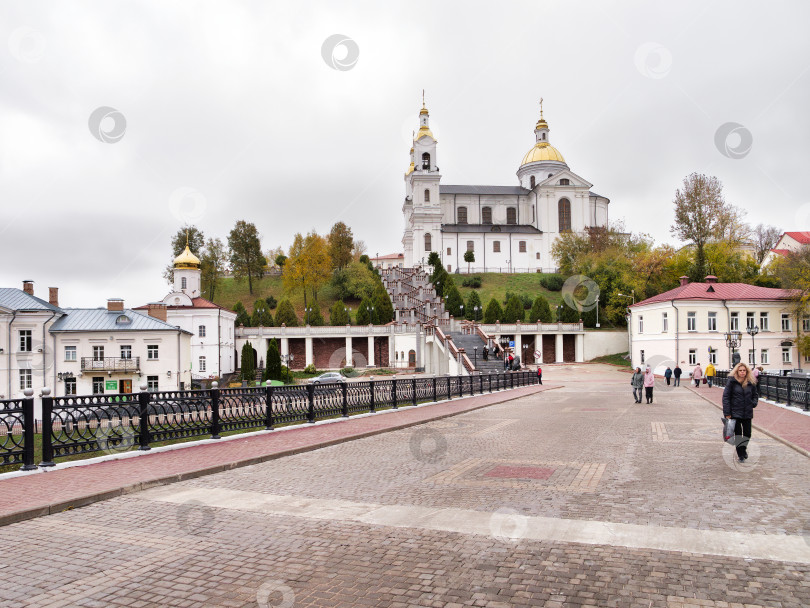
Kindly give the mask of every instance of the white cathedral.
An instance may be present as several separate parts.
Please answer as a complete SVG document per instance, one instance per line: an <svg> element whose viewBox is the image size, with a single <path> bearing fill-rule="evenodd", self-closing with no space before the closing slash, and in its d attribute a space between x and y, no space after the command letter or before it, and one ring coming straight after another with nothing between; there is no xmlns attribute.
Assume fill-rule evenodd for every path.
<svg viewBox="0 0 810 608"><path fill-rule="evenodd" d="M403 207L405 229L402 241L406 267L425 265L431 251L438 252L448 272L468 270L463 253L473 250L475 259L468 267L477 272L553 272L557 266L550 249L558 235L566 231L583 232L590 227L607 227L609 199L590 191L592 184L570 170L561 153L549 143L549 127L543 116L541 100L540 118L535 129L536 143L525 155L517 171L518 186L442 185L437 159L437 141L429 127L429 113L424 104L420 112L420 126L410 151L411 163L405 175L406 195Z"/></svg>

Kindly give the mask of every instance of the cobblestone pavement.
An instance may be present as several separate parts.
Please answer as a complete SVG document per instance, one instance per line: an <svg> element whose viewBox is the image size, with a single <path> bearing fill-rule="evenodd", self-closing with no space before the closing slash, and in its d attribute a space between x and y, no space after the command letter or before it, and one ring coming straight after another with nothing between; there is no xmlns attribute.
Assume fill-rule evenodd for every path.
<svg viewBox="0 0 810 608"><path fill-rule="evenodd" d="M441 420L123 496L81 508L0 528L5 585L0 586L0 606L226 606L230 607L379 606L532 606L797 607L810 605L810 483L807 457L771 438L755 431L747 464L737 465L721 438L718 409L688 388L657 386L654 405L633 404L628 373L606 366L544 367L544 379L562 387Z"/></svg>

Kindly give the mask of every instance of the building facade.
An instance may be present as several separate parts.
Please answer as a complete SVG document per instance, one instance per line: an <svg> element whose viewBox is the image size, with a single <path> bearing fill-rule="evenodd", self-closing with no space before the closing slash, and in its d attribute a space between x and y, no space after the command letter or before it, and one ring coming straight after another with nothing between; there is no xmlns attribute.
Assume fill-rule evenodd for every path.
<svg viewBox="0 0 810 608"><path fill-rule="evenodd" d="M557 267L550 250L558 235L568 231L582 232L591 227L607 227L609 199L591 191L592 184L571 171L562 154L549 143L549 127L542 114L534 131L536 143L524 156L517 171L518 184L510 186L445 185L441 183L437 153L437 142L429 126L429 113L424 104L419 114L420 126L410 151L411 163L404 177L406 194L402 209L405 222L403 240L405 267L424 266L430 253L436 250L448 272L461 271L527 272L552 271ZM465 262L464 253L473 251L475 262Z"/></svg>
<svg viewBox="0 0 810 608"><path fill-rule="evenodd" d="M804 247L810 246L810 232L805 231L803 232L785 232L776 244L765 256L760 268L765 268L778 258L786 256L790 252L794 252Z"/></svg>

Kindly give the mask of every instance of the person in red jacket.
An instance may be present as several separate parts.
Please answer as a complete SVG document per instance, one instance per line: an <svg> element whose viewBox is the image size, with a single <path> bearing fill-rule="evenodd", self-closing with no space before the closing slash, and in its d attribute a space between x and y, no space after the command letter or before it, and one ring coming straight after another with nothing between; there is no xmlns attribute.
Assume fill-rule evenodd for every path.
<svg viewBox="0 0 810 608"><path fill-rule="evenodd" d="M539 365L537 371L537 373L538 381L541 386L542 384L542 369Z"/></svg>

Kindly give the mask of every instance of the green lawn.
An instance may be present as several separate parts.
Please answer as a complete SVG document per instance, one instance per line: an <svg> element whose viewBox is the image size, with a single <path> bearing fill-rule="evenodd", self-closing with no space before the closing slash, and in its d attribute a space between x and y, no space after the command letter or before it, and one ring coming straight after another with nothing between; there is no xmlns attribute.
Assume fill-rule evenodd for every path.
<svg viewBox="0 0 810 608"><path fill-rule="evenodd" d="M629 353L622 353L620 354L613 354L595 358L590 361L592 363L603 363L615 365L622 367L631 368L631 364L629 360L623 358Z"/></svg>
<svg viewBox="0 0 810 608"><path fill-rule="evenodd" d="M552 308L562 301L561 292L553 292L545 289L540 283L540 279L545 275L537 273L516 273L512 274L492 273L478 273L471 275L481 277L482 281L481 287L477 289L484 308L494 296L503 306L506 292L511 292L520 296L527 295L533 300L539 295L543 295L549 302ZM453 279L466 302L468 294L474 289L467 287L463 287L462 282L468 275L453 275Z"/></svg>

